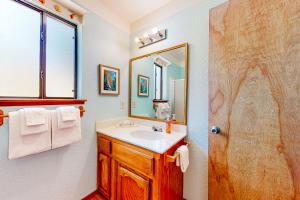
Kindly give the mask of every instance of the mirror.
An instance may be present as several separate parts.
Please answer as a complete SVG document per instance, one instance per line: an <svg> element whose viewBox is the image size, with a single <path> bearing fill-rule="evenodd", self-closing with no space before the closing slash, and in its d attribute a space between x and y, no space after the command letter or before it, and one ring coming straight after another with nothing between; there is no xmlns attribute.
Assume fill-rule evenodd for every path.
<svg viewBox="0 0 300 200"><path fill-rule="evenodd" d="M184 44L134 58L130 60L130 85L129 116L138 118L162 121L169 119L176 120L176 123L182 124L186 124L187 118L187 102L188 58L188 44Z"/></svg>

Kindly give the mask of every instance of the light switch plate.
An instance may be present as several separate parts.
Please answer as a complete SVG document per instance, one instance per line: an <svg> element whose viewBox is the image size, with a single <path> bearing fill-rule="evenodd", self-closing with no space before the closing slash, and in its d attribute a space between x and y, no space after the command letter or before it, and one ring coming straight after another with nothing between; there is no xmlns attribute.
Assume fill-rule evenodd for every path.
<svg viewBox="0 0 300 200"><path fill-rule="evenodd" d="M121 97L120 102L120 109L122 112L125 108L125 102Z"/></svg>

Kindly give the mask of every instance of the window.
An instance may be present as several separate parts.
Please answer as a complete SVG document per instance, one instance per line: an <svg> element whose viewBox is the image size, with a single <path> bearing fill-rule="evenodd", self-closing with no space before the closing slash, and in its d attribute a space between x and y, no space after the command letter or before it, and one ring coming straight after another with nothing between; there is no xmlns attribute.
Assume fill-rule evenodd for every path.
<svg viewBox="0 0 300 200"><path fill-rule="evenodd" d="M161 100L162 98L162 91L163 93L162 87L163 83L162 85L162 76L163 78L162 73L163 73L162 71L162 67L156 64L155 64L154 68L155 78L155 99L157 100Z"/></svg>
<svg viewBox="0 0 300 200"><path fill-rule="evenodd" d="M28 98L55 99L74 99L78 97L76 92L77 84L77 26L74 24L52 14L40 9L22 2L11 0L0 0L0 18L1 22L0 31L0 97L5 98L13 98L17 97Z"/></svg>
<svg viewBox="0 0 300 200"><path fill-rule="evenodd" d="M47 25L46 48L46 97L70 97L74 96L75 84L75 75L76 71L74 66L76 66L75 53L76 45L75 41L76 35L76 27L73 26L58 20L52 17L47 17Z"/></svg>

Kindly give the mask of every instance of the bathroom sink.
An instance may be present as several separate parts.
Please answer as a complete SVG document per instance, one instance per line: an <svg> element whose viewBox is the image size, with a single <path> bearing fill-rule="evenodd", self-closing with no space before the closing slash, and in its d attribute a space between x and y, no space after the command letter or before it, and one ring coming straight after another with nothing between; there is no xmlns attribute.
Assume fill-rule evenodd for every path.
<svg viewBox="0 0 300 200"><path fill-rule="evenodd" d="M130 135L136 138L148 140L161 140L165 138L165 135L162 133L152 131L142 130L135 130L137 131L133 131L129 134L132 134Z"/></svg>

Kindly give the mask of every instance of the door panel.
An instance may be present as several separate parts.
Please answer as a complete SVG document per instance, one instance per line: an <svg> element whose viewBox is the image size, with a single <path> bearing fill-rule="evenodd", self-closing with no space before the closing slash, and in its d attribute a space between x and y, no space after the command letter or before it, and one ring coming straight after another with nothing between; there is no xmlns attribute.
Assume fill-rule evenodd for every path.
<svg viewBox="0 0 300 200"><path fill-rule="evenodd" d="M118 168L117 189L117 194L118 200L148 200L149 198L149 180L147 180L140 176L128 170L123 167L119 166Z"/></svg>
<svg viewBox="0 0 300 200"><path fill-rule="evenodd" d="M222 129L219 135L209 133L209 200L285 200L300 199L300 140L300 116L299 112L300 102L300 1L290 0L232 0L215 8L210 11L210 47L209 88L209 126L217 125Z"/></svg>
<svg viewBox="0 0 300 200"><path fill-rule="evenodd" d="M111 174L110 166L111 164L110 157L101 153L99 154L98 177L98 186L101 193L107 197L111 196L110 195L110 172Z"/></svg>

